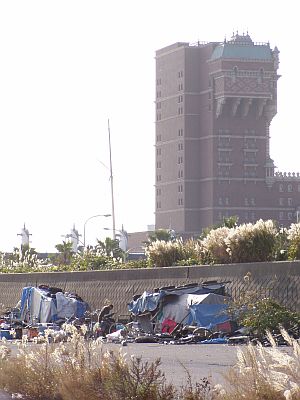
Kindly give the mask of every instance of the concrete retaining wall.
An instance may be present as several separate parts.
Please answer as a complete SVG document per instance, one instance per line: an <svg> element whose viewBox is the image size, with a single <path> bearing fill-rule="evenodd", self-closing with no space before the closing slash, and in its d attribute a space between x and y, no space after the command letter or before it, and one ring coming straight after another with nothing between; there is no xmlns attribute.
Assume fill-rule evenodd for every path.
<svg viewBox="0 0 300 400"><path fill-rule="evenodd" d="M210 280L229 281L226 286L229 294L236 298L244 290L256 291L261 295L271 296L293 309L300 311L300 261L292 262L256 263L207 266L175 267L148 269L140 269L105 271L97 271L61 273L2 274L0 274L0 302L6 307L15 306L20 299L22 288L31 285L36 286L44 284L61 288L66 291L75 292L91 305L92 309L100 308L107 299L115 305L115 311L119 314L128 314L127 303L131 301L133 295L153 290L159 287L173 285L177 286L189 283L202 282ZM249 279L243 279L248 273Z"/></svg>

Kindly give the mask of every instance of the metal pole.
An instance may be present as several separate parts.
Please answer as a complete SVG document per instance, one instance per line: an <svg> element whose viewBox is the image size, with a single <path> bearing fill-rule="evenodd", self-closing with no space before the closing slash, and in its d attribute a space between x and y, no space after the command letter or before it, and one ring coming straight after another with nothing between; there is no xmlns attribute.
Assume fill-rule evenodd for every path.
<svg viewBox="0 0 300 400"><path fill-rule="evenodd" d="M87 222L94 218L99 217L109 217L112 215L110 214L103 214L99 215L95 215L90 217L85 221L83 231L83 243L85 249L86 239L86 226Z"/></svg>
<svg viewBox="0 0 300 400"><path fill-rule="evenodd" d="M86 225L87 221L86 220L84 224L83 237L83 244L85 250L86 238Z"/></svg>
<svg viewBox="0 0 300 400"><path fill-rule="evenodd" d="M110 129L109 118L108 120L108 126L109 142L109 146L110 164L110 174L111 188L111 192L112 210L112 216L113 230L112 228L113 234L113 238L115 241L116 236L115 235L115 221L114 202L114 197L113 184L113 180L112 163L111 144Z"/></svg>

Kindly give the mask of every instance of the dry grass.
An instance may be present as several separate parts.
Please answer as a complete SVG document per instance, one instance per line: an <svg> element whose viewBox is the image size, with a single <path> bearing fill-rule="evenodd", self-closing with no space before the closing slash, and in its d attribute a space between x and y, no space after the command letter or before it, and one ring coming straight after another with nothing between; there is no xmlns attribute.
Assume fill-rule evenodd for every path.
<svg viewBox="0 0 300 400"><path fill-rule="evenodd" d="M237 364L226 376L227 383L223 388L219 385L213 386L208 379L203 379L194 385L187 370L187 384L178 390L172 384L168 384L161 370L159 360L152 363L143 363L141 359L133 357L127 361L123 353L103 352L101 341L85 341L83 335L73 332L67 343L52 344L46 343L33 347L21 346L16 357L10 356L6 346L0 346L0 388L5 390L9 393L18 393L26 400L83 400L87 399L116 400L258 400L300 400L300 347L297 340L290 338L283 329L282 334L290 345L288 351L277 348L273 338L269 335L272 344L272 348L265 348L260 345L255 347L250 345L237 351Z"/></svg>
<svg viewBox="0 0 300 400"><path fill-rule="evenodd" d="M229 385L223 399L230 400L250 399L257 400L300 400L300 347L298 341L290 337L282 328L281 332L285 339L290 345L289 351L285 351L281 348L276 347L276 343L270 334L268 334L272 347L268 348L262 347L259 343L256 347L249 345L243 350L239 349L237 353L238 361L235 368L231 369L226 377Z"/></svg>
<svg viewBox="0 0 300 400"><path fill-rule="evenodd" d="M159 360L153 363L144 363L138 358L133 358L127 362L123 353L103 352L101 341L85 341L83 335L73 332L68 342L55 344L44 343L35 347L22 346L16 357L9 357L4 346L0 351L0 388L10 393L17 393L22 395L22 399L31 400L81 400L90 399L113 400L127 399L146 400L175 400L175 390L172 385L168 385L163 374L159 368L160 364Z"/></svg>

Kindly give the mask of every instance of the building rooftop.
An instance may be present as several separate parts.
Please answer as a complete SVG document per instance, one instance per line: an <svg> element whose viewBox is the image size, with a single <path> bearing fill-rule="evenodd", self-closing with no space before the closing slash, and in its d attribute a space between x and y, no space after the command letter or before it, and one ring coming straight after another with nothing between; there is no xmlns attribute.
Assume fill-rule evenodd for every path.
<svg viewBox="0 0 300 400"><path fill-rule="evenodd" d="M238 33L232 36L231 40L223 42L216 46L211 57L211 60L215 60L220 58L233 59L265 60L272 60L272 51L268 43L254 43L248 33L245 35L239 35Z"/></svg>

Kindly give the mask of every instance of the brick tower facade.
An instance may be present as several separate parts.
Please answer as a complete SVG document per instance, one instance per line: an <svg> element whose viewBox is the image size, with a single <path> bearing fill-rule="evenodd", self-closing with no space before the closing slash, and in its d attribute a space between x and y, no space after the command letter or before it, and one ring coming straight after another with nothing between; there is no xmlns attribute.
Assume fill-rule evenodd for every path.
<svg viewBox="0 0 300 400"><path fill-rule="evenodd" d="M300 219L300 174L275 172L275 167L269 153L269 130L271 122L277 111L277 87L279 59L279 52L276 47L272 50L268 43L254 43L249 36L236 34L228 41L221 43L177 43L156 51L156 228L172 228L179 234L186 236L200 234L203 228L219 222L225 217L235 215L239 217L239 223L256 221L261 218L277 220L280 225L287 226Z"/></svg>

